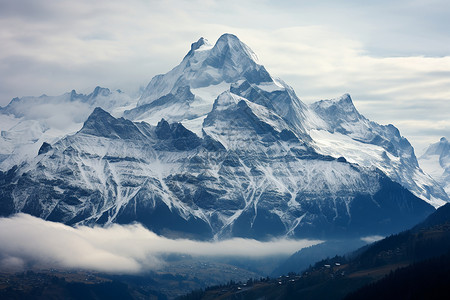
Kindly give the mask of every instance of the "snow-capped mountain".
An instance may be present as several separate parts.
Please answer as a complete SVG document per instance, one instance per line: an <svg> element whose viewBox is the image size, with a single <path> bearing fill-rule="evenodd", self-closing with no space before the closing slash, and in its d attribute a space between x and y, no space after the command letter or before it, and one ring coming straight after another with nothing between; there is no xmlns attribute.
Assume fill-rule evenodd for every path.
<svg viewBox="0 0 450 300"><path fill-rule="evenodd" d="M144 121L154 125L163 117L170 122L181 122L187 127L200 135L202 123L207 114L211 111L214 102L218 95L225 91L230 89L230 85L243 82L257 87L262 91L272 92L281 91L294 95L294 91L279 80L273 79L262 65L258 64L258 59L251 49L243 43L235 36L231 34L223 34L213 47L204 37L191 45L191 49L179 65L166 74L155 76L147 86L139 100L137 107L124 113L124 117L137 121ZM295 106L284 103L287 99L280 101L272 101L276 108L288 110L280 113L283 114L293 113L289 111L297 108L296 114L307 107L296 97L288 101L296 101Z"/></svg>
<svg viewBox="0 0 450 300"><path fill-rule="evenodd" d="M48 96L15 98L5 107L0 109L0 126L1 130L0 141L0 170L5 171L26 160L34 157L41 146L44 142L53 143L68 134L73 134L81 128L85 120L92 112L95 107L100 106L115 115L122 115L124 107L133 103L133 99L119 91L111 91L105 88L97 87L88 95L79 94L74 91L58 96Z"/></svg>
<svg viewBox="0 0 450 300"><path fill-rule="evenodd" d="M220 93L226 90L266 107L283 118L304 141L312 141L311 145L322 154L337 157L343 156L352 162L366 166L376 166L395 181L400 183L419 197L438 208L450 200L444 190L427 174L420 169L412 147L393 125L383 126L368 120L357 111L349 95L345 95L338 99L322 101L307 106L298 98L292 88L279 79L275 79L259 64L255 54L234 35L224 34L213 47L203 38L191 45L191 49L180 64L168 73L154 77L145 90L136 108L125 112L124 117L137 121L145 121L154 125L163 117L168 121L180 122L201 137L204 118L211 110L214 101Z"/></svg>
<svg viewBox="0 0 450 300"><path fill-rule="evenodd" d="M1 144L6 163L12 157L20 158L16 166L0 174L1 196L0 213L4 215L19 211L70 224L102 224L140 221L159 233L189 232L199 237L244 236L262 238L270 235L321 236L383 234L406 228L449 200L444 190L420 169L412 147L393 125L383 126L368 120L357 111L349 95L333 100L320 101L309 106L303 103L283 80L273 78L257 60L256 55L234 35L224 34L213 46L202 38L195 43L179 65L166 74L154 77L138 100L109 91L83 96L81 100L25 98L15 100L1 111L0 116L43 125L48 119L20 114L21 108L14 110L13 102L32 108L47 104L52 107L60 102L81 104L91 113L84 124L76 123L80 130L72 135L68 129L56 139L48 139L43 128L36 131L36 137L10 142L14 146L25 140L40 146L35 152L36 157L16 155ZM11 127L2 136L13 132Z"/></svg>
<svg viewBox="0 0 450 300"><path fill-rule="evenodd" d="M435 207L439 207L449 201L447 194L431 176L423 172L419 165L413 148L406 138L402 137L398 129L392 125L380 125L367 119L358 112L354 106L350 96L346 94L340 98L313 103L310 107L326 124L310 128L309 133L317 150L324 155L330 155L335 157L344 156L348 161L365 166L373 166L381 170L393 180L401 184L417 196L423 199Z"/></svg>
<svg viewBox="0 0 450 300"><path fill-rule="evenodd" d="M439 142L430 145L422 156L420 156L419 160L421 168L423 169L440 183L447 193L450 195L450 144L448 140L444 137L442 137Z"/></svg>
<svg viewBox="0 0 450 300"><path fill-rule="evenodd" d="M125 112L124 117L137 121L143 121L156 125L161 117L172 122L180 122L201 137L204 118L211 110L214 101L220 93L226 90L266 107L286 121L305 142L312 141L311 145L320 153L337 157L343 156L353 163L377 167L395 181L400 183L416 195L436 207L445 204L449 199L447 195L431 177L423 172L418 165L413 148L393 125L383 126L368 120L356 110L349 95L345 95L337 99L317 102L307 106L298 98L292 88L279 79L275 79L259 64L255 54L234 35L224 34L213 47L203 38L191 45L191 49L178 66L166 74L155 76L148 85L136 108Z"/></svg>

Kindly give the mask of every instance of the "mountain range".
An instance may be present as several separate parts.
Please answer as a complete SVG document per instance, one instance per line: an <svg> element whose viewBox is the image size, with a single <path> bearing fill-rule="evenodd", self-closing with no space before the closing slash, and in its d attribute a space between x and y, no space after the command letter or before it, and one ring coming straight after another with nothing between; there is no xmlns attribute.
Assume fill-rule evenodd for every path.
<svg viewBox="0 0 450 300"><path fill-rule="evenodd" d="M349 94L330 100L323 100L307 105L298 98L293 89L280 79L271 76L250 48L232 34L223 34L213 46L204 37L194 43L180 64L166 74L155 76L136 100L122 92L98 87L89 95L78 94L74 91L55 97L48 96L15 98L5 107L0 109L1 136L0 141L0 215L5 216L18 212L24 212L49 220L72 224L103 224L140 222L156 232L168 236L189 236L200 239L221 238L236 236L263 239L282 236L303 237L330 237L386 234L407 228L450 200L443 186L420 168L412 146L394 125L380 125L367 119L358 112Z"/></svg>

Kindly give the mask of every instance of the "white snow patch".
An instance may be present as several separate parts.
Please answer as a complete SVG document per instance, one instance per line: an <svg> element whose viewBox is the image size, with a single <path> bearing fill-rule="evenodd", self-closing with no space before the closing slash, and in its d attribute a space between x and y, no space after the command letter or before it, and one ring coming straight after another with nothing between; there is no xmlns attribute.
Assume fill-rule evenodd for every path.
<svg viewBox="0 0 450 300"><path fill-rule="evenodd" d="M390 170L384 167L379 163L383 162L383 155L387 155L391 163L399 163L400 159L387 152L384 148L376 145L363 143L354 140L348 136L340 133L333 133L323 130L311 130L310 134L318 149L318 151L325 155L329 155L335 157L345 157L347 161L364 165L365 166L371 166L375 165L380 168L384 172L388 174L391 173Z"/></svg>
<svg viewBox="0 0 450 300"><path fill-rule="evenodd" d="M284 91L285 89L283 86L278 83L274 81L275 82L270 82L260 83L257 87L262 90L267 92L271 93L275 91Z"/></svg>
<svg viewBox="0 0 450 300"><path fill-rule="evenodd" d="M184 120L181 122L184 127L193 132L198 136L203 138L203 134L202 130L203 126L203 122L206 117L206 115L193 119L189 120Z"/></svg>

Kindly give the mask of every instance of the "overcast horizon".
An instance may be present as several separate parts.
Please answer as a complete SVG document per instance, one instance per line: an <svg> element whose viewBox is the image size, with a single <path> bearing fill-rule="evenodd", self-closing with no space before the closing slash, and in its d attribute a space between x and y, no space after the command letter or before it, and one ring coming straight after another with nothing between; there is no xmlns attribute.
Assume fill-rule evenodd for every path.
<svg viewBox="0 0 450 300"><path fill-rule="evenodd" d="M357 109L368 118L381 124L394 124L413 145L418 155L430 143L436 143L442 135L449 138L450 122L448 115L450 110L450 37L448 33L450 4L445 1L381 1L375 2L348 1L339 4L332 1L279 1L275 4L269 1L179 1L145 1L135 0L125 3L118 1L58 1L54 0L24 1L0 0L0 42L2 46L0 53L0 106L5 106L15 97L63 94L74 89L78 92L89 93L97 86L123 90L131 95L136 95L155 75L167 72L178 64L188 51L191 43L204 36L213 44L222 33L234 33L253 50L271 75L280 78L293 87L300 99L306 103L338 97L345 93L351 95Z"/></svg>

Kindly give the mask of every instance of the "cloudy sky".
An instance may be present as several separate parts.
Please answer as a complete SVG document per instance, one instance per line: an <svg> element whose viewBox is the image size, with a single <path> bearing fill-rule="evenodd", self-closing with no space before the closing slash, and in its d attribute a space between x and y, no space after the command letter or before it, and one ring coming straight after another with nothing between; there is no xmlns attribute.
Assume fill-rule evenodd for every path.
<svg viewBox="0 0 450 300"><path fill-rule="evenodd" d="M202 36L213 42L224 32L233 33L253 49L271 74L281 78L293 87L304 102L337 97L345 93L350 93L359 111L372 120L382 124L393 123L412 143L418 153L429 143L438 141L441 136L450 137L450 2L443 0L317 1L265 0L231 1L200 0L182 1L176 0L156 1L132 0L128 1L108 0L87 1L51 0L0 0L0 106L4 106L14 97L48 95L59 95L74 89L78 92L89 93L98 85L137 95L139 88L146 85L154 75L166 72L178 64L190 48L190 44Z"/></svg>

